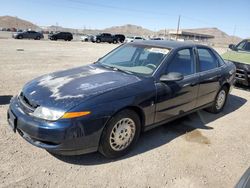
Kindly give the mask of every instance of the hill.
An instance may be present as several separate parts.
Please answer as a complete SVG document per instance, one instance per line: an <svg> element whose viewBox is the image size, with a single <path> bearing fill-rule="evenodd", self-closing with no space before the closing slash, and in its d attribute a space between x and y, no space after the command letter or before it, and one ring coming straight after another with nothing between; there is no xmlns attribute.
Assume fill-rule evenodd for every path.
<svg viewBox="0 0 250 188"><path fill-rule="evenodd" d="M0 16L0 28L9 28L26 29L39 30L40 28L40 27L28 21L21 19L17 17L7 16Z"/></svg>
<svg viewBox="0 0 250 188"><path fill-rule="evenodd" d="M108 28L107 28L102 31L107 32L114 33L118 33L126 35L133 35L146 36L150 36L154 34L154 32L148 29L144 28L140 26L128 24L121 26L115 26Z"/></svg>
<svg viewBox="0 0 250 188"><path fill-rule="evenodd" d="M211 42L217 45L224 44L228 44L235 43L233 44L240 42L242 39L239 37L235 36L231 36L222 31L217 28L198 28L196 29L185 29L185 31L187 31L199 33L211 35L215 36L214 37L214 39L210 39Z"/></svg>

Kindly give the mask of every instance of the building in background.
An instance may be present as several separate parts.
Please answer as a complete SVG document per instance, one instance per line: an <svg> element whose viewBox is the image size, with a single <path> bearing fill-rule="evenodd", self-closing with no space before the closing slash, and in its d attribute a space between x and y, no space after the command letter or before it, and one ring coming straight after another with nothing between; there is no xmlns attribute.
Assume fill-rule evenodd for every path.
<svg viewBox="0 0 250 188"><path fill-rule="evenodd" d="M181 41L185 41L189 40L188 41L203 42L207 42L210 40L208 39L212 39L215 37L212 35L203 34L199 33L192 32L180 30L179 29L178 34L176 30L170 30L168 33L168 38L172 40L176 40L176 39Z"/></svg>

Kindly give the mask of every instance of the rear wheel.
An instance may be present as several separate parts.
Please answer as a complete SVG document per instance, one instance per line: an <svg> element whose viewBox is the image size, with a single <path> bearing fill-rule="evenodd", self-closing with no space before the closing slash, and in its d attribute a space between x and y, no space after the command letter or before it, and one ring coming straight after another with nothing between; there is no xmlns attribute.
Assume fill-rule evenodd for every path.
<svg viewBox="0 0 250 188"><path fill-rule="evenodd" d="M218 113L222 111L226 103L228 95L228 88L225 86L223 86L217 94L216 99L215 97L215 101L214 101L212 106L206 109L208 111L212 113Z"/></svg>
<svg viewBox="0 0 250 188"><path fill-rule="evenodd" d="M102 41L99 39L97 39L96 42L99 43Z"/></svg>
<svg viewBox="0 0 250 188"><path fill-rule="evenodd" d="M117 40L114 40L113 43L116 44L117 42Z"/></svg>
<svg viewBox="0 0 250 188"><path fill-rule="evenodd" d="M105 157L110 158L116 158L125 155L136 143L139 137L141 129L141 124L140 119L136 112L135 112L131 110L123 110L114 116L108 123L103 132L100 143L99 150Z"/></svg>
<svg viewBox="0 0 250 188"><path fill-rule="evenodd" d="M38 36L37 35L36 40L40 40L41 38L42 37Z"/></svg>
<svg viewBox="0 0 250 188"><path fill-rule="evenodd" d="M23 39L23 37L24 36L20 35L16 38L21 39Z"/></svg>

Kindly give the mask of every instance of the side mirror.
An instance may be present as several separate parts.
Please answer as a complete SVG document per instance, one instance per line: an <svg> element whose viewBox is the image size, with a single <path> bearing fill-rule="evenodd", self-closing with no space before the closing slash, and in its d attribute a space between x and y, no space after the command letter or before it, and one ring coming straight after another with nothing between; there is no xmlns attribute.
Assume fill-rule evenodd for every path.
<svg viewBox="0 0 250 188"><path fill-rule="evenodd" d="M230 44L228 47L232 50L236 50L236 46L234 44Z"/></svg>
<svg viewBox="0 0 250 188"><path fill-rule="evenodd" d="M174 81L178 81L183 80L184 76L180 73L176 72L171 72L165 75L163 75L160 77L160 81L163 82Z"/></svg>

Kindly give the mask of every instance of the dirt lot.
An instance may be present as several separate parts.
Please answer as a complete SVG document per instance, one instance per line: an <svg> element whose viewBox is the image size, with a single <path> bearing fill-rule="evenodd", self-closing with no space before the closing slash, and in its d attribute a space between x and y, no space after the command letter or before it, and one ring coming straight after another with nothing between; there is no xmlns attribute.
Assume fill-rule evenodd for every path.
<svg viewBox="0 0 250 188"><path fill-rule="evenodd" d="M230 96L224 112L217 115L213 115L203 111L198 112L176 121L154 129L141 135L138 145L129 155L117 160L107 160L97 153L74 157L62 157L54 156L43 150L35 147L26 142L18 135L13 133L7 125L6 114L10 97L17 94L25 83L35 77L58 70L66 69L90 63L96 60L101 56L116 46L111 44L97 44L76 42L19 40L9 39L1 39L0 44L0 187L200 187L233 187L243 173L250 165L250 129L249 125L250 103L250 93L245 89L234 89Z"/></svg>

